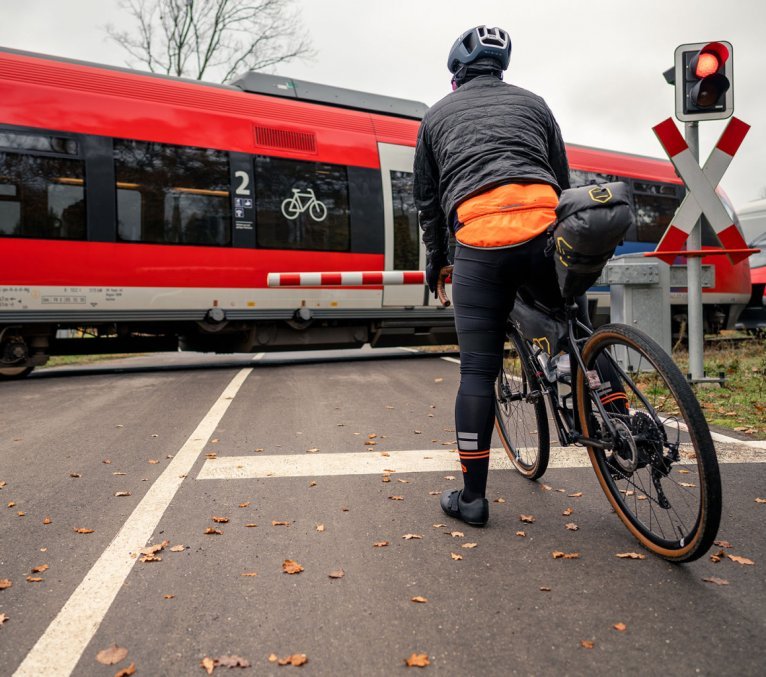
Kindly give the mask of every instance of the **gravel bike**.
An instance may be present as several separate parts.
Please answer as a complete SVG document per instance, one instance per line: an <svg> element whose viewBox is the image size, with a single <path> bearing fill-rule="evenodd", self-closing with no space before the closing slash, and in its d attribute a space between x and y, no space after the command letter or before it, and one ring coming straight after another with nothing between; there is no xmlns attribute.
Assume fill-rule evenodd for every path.
<svg viewBox="0 0 766 677"><path fill-rule="evenodd" d="M667 353L654 340L632 326L610 323L593 331L578 319L578 305L569 297L562 308L552 309L535 303L535 310L557 328L550 340L557 346L550 354L541 348L539 339L524 334L512 311L507 327L507 344L502 369L496 380L496 427L505 449L516 469L531 481L540 478L548 467L550 451L549 419L562 446L577 445L586 448L600 485L619 518L645 548L673 562L688 562L703 556L713 543L719 528L722 494L716 453L704 414L688 382ZM568 359L570 369L561 369ZM442 283L440 297L445 301Z"/></svg>

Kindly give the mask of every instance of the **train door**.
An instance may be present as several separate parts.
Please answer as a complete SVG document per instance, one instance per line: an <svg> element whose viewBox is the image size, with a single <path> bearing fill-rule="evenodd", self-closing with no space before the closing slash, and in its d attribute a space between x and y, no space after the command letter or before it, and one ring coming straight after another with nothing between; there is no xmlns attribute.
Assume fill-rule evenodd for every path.
<svg viewBox="0 0 766 677"><path fill-rule="evenodd" d="M412 147L378 143L382 177L384 208L385 238L385 270L423 270L425 263L424 247L421 240L413 194L413 178L414 148ZM383 295L383 306L406 306L423 305L427 297L424 286L418 285L385 285Z"/></svg>

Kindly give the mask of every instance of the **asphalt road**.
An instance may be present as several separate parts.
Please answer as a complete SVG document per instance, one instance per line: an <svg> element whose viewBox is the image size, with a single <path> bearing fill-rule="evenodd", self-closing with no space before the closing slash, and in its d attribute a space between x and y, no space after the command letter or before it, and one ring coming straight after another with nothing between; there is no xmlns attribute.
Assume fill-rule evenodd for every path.
<svg viewBox="0 0 766 677"><path fill-rule="evenodd" d="M766 596L764 531L766 470L757 450L721 467L725 502L720 537L755 565L705 559L688 565L671 565L647 553L643 560L617 559L616 553L643 552L610 510L592 471L581 461L550 469L542 482L530 483L511 469L490 471L491 524L475 530L442 515L436 493L461 484L457 461L442 461L455 444L452 411L459 365L441 358L391 350L340 353L207 357L171 354L130 358L114 363L42 370L25 381L0 384L0 579L13 583L0 591L0 675L113 675L133 662L139 675L203 675L202 659L237 656L250 661L252 674L389 675L408 670L403 661L413 653L428 654L427 674L459 675L624 674L763 674ZM115 643L129 651L116 665L102 665L95 656ZM268 661L271 653L281 658L304 653L309 661L299 668ZM140 561L140 548L165 542L160 561ZM390 473L368 469L390 461L392 470L432 463L436 469ZM552 559L553 550L580 553L579 559ZM301 564L300 574L283 573L285 559ZM727 586L704 582L711 576L729 581ZM534 515L534 523L521 523L519 514Z"/></svg>

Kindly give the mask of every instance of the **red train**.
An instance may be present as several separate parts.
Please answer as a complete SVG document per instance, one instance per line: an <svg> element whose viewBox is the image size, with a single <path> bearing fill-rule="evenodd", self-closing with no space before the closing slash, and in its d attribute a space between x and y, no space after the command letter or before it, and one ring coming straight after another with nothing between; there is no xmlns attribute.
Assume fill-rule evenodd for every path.
<svg viewBox="0 0 766 677"><path fill-rule="evenodd" d="M400 286L268 289L265 276L272 271L422 270L424 259L412 197L412 163L418 126L425 104L250 72L231 85L209 84L0 48L0 377L21 376L52 355L180 349L231 352L317 347L408 345L455 342L451 310L439 307L422 286ZM631 181L639 219L627 250L652 249L679 203L682 187L668 162L577 146L568 147L575 182L585 183L602 176ZM733 267L722 257L715 257L717 287L704 294L709 325L731 325L751 294L747 262ZM595 314L602 314L608 295L594 291Z"/></svg>

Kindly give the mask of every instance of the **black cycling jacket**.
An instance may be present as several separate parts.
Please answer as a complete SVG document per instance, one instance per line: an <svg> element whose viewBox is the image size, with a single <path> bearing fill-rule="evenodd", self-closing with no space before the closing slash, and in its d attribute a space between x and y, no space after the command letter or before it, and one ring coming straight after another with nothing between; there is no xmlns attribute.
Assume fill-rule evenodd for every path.
<svg viewBox="0 0 766 677"><path fill-rule="evenodd" d="M449 231L447 223L452 221L454 211L461 202L497 186L509 183L549 183L558 193L569 187L569 171L565 148L556 119L542 98L524 89L504 82L494 75L484 74L473 78L439 101L427 111L419 130L414 169L414 195L429 260L446 260Z"/></svg>

